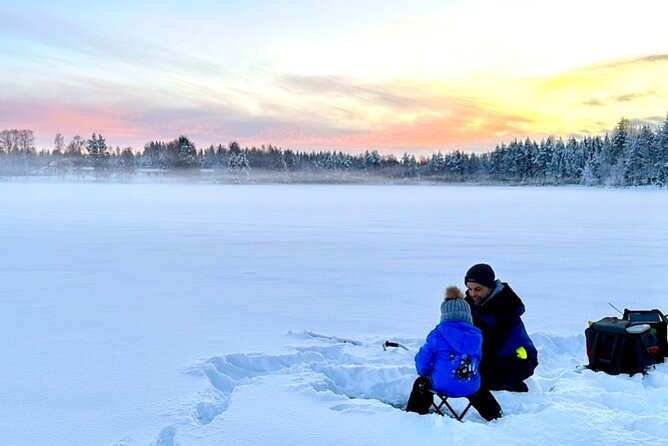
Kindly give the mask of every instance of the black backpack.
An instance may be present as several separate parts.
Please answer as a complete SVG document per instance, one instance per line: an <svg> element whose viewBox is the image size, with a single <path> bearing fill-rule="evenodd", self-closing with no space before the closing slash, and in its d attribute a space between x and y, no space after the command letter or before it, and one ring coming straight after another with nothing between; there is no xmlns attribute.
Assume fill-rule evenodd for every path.
<svg viewBox="0 0 668 446"><path fill-rule="evenodd" d="M589 368L595 371L601 371L613 375L624 373L631 375L644 372L655 364L659 350L658 342L649 325L615 317L607 317L593 323L585 330L585 334Z"/></svg>
<svg viewBox="0 0 668 446"><path fill-rule="evenodd" d="M645 310L634 310L624 309L623 319L635 324L646 324L650 326L652 333L656 336L659 350L656 356L656 363L664 362L664 358L668 356L668 321L663 313L659 309Z"/></svg>

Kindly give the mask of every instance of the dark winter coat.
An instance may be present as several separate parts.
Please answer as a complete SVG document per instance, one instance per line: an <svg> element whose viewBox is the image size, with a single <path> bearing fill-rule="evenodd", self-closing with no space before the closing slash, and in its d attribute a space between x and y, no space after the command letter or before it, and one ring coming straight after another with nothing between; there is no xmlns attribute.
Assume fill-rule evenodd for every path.
<svg viewBox="0 0 668 446"><path fill-rule="evenodd" d="M420 349L415 358L417 372L420 376L431 377L431 387L442 394L453 397L461 397L468 396L476 392L480 387L480 376L478 369L481 358L483 340L481 331L469 323L464 321L444 320L427 336L426 342Z"/></svg>
<svg viewBox="0 0 668 446"><path fill-rule="evenodd" d="M476 305L470 297L467 290L465 299L470 305L474 325L482 330L483 338L483 358L480 370L485 385L492 390L517 390L518 385L524 387L521 382L532 375L537 363L537 351L526 330L521 318L525 311L525 306L519 297L507 283L503 283L497 280L496 285L488 298L480 305ZM518 351L522 346L526 352L526 359L519 356Z"/></svg>

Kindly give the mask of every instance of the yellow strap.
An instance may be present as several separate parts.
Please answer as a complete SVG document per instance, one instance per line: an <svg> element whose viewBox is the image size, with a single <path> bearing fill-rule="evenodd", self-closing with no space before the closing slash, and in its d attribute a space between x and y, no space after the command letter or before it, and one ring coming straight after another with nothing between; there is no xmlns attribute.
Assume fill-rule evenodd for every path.
<svg viewBox="0 0 668 446"><path fill-rule="evenodd" d="M527 359L528 357L528 355L525 348L522 346L520 346L516 351L517 357L521 359Z"/></svg>

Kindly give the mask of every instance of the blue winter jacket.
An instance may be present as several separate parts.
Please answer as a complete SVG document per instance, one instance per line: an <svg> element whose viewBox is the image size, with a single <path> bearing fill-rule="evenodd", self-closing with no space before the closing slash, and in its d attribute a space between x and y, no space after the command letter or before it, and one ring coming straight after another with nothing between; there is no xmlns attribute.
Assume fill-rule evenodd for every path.
<svg viewBox="0 0 668 446"><path fill-rule="evenodd" d="M465 397L477 392L480 387L480 376L478 369L482 353L482 332L472 324L462 321L444 320L427 336L426 342L420 349L415 358L416 368L419 375L431 378L431 385L433 389L445 395L453 397Z"/></svg>

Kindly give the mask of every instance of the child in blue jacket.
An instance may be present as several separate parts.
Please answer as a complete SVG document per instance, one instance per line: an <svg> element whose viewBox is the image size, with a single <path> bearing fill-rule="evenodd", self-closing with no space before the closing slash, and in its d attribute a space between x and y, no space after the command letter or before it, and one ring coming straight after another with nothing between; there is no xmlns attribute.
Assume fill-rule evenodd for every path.
<svg viewBox="0 0 668 446"><path fill-rule="evenodd" d="M481 388L481 380L478 368L482 358L482 332L472 324L471 309L458 288L453 286L446 289L445 299L441 305L441 322L428 335L425 343L420 349L415 358L416 368L420 377L415 381L406 410L423 414L428 413L434 398L430 389L449 397L467 397L482 417L489 421L500 417L502 413L499 404L488 390Z"/></svg>

